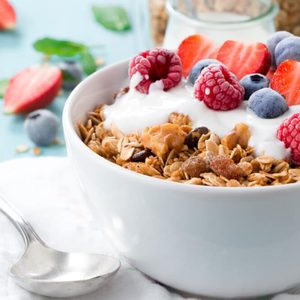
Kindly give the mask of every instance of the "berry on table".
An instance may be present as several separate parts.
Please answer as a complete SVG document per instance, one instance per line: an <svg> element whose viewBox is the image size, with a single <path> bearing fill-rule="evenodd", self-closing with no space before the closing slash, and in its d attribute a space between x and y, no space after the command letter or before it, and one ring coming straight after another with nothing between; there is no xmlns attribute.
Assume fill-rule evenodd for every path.
<svg viewBox="0 0 300 300"><path fill-rule="evenodd" d="M193 66L193 67L188 77L188 82L194 85L195 82L204 68L212 64L220 64L220 62L218 60L214 59L204 59L199 61Z"/></svg>
<svg viewBox="0 0 300 300"><path fill-rule="evenodd" d="M277 92L269 88L264 88L255 92L250 96L249 101L249 107L258 117L267 119L274 118L278 117L287 111L289 108L283 96Z"/></svg>
<svg viewBox="0 0 300 300"><path fill-rule="evenodd" d="M215 50L216 48L213 41L204 36L199 34L194 34L196 35L191 35L184 39L181 43L178 48L178 54L181 60L182 64L183 72L183 76L187 77L194 65L200 60L206 58L215 58Z"/></svg>
<svg viewBox="0 0 300 300"><path fill-rule="evenodd" d="M61 87L62 77L60 69L58 67L47 65L37 65L25 69L13 77L10 81L4 97L4 111L8 113L19 113L30 112L37 109L45 107L51 103L57 95Z"/></svg>
<svg viewBox="0 0 300 300"><path fill-rule="evenodd" d="M24 124L26 132L28 136L36 145L41 146L47 146L51 144L55 139L58 131L59 121L57 117L50 111L45 109L42 109L31 112L26 119Z"/></svg>
<svg viewBox="0 0 300 300"><path fill-rule="evenodd" d="M290 32L284 31L278 31L276 32L270 36L269 37L266 42L268 48L271 54L272 60L272 68L276 68L275 53L275 49L279 42L283 41L282 40L293 36Z"/></svg>
<svg viewBox="0 0 300 300"><path fill-rule="evenodd" d="M265 76L261 74L257 73L252 74L248 75L247 75L243 77L240 81L240 84L244 87L245 91L244 100L248 100L251 95L256 91L260 89L265 88L269 86L269 79Z"/></svg>
<svg viewBox="0 0 300 300"><path fill-rule="evenodd" d="M217 59L228 67L231 72L232 72L240 79L248 74L256 73L267 74L269 70L271 63L271 55L266 45L262 43L257 43L247 44L243 42L237 41L229 40L225 42L220 48L217 55Z"/></svg>
<svg viewBox="0 0 300 300"><path fill-rule="evenodd" d="M296 37L292 36L294 37L289 37L285 39L284 39L279 43L278 44L275 49L275 56L276 66L278 66L284 61L290 59L288 60L293 60L300 61L300 37Z"/></svg>
<svg viewBox="0 0 300 300"><path fill-rule="evenodd" d="M300 165L300 113L295 113L289 118L285 120L284 121L279 127L277 133L277 138L284 143L285 147L290 149L291 151L292 160L297 164Z"/></svg>
<svg viewBox="0 0 300 300"><path fill-rule="evenodd" d="M163 86L163 90L166 91L178 85L181 80L182 74L182 68L180 59L176 53L172 51L166 49L158 48L154 48L156 49L146 51L141 53L133 58L130 63L129 70L129 75L131 79L136 73L141 77L139 81L135 87L139 92L147 94L149 90L151 84L157 81L161 81Z"/></svg>
<svg viewBox="0 0 300 300"><path fill-rule="evenodd" d="M5 30L9 30L15 28L16 24L16 15L15 11L13 7L8 1L9 0L1 0L0 3L0 31Z"/></svg>
<svg viewBox="0 0 300 300"><path fill-rule="evenodd" d="M74 89L81 81L83 78L83 73L81 65L77 62L73 60L67 60L60 62L59 65L58 65L62 73L62 77L63 81L62 86L64 90L70 91Z"/></svg>
<svg viewBox="0 0 300 300"><path fill-rule="evenodd" d="M195 84L194 97L202 101L210 108L214 110L219 110L224 111L233 109L238 107L241 103L243 99L244 95L244 88L240 84L236 76L232 73L222 64L218 65L213 64L205 68L201 73Z"/></svg>
<svg viewBox="0 0 300 300"><path fill-rule="evenodd" d="M278 66L278 67L271 80L270 84L271 88L277 91L285 97L287 102L289 106L296 105L300 105L300 62L292 60L286 60Z"/></svg>

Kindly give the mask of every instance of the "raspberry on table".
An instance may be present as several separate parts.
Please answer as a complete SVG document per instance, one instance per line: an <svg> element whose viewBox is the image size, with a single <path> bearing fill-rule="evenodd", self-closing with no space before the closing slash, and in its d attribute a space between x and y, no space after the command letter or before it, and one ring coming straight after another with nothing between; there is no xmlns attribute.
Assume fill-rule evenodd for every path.
<svg viewBox="0 0 300 300"><path fill-rule="evenodd" d="M277 136L279 140L283 142L286 148L290 148L291 152L292 159L296 164L300 165L300 113L296 113L287 119L280 125L277 132Z"/></svg>
<svg viewBox="0 0 300 300"><path fill-rule="evenodd" d="M207 67L203 70L198 78L195 83L194 96L201 101L203 101L210 109L221 111L225 111L237 108L243 100L244 94L244 89L239 82L236 76L231 72L223 65L218 65L214 64Z"/></svg>
<svg viewBox="0 0 300 300"><path fill-rule="evenodd" d="M180 59L178 55L173 51L161 48L156 48L141 53L133 58L130 63L129 70L129 75L131 79L135 73L139 73L141 76L141 80L135 87L138 91L145 94L149 93L149 89L151 84L157 81L161 81L163 85L163 90L166 91L178 85L181 80L182 76L182 68Z"/></svg>

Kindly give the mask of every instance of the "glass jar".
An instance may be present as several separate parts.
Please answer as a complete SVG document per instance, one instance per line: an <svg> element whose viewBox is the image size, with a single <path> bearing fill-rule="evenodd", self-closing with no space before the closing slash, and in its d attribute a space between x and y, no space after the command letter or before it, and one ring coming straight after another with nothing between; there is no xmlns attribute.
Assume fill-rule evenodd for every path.
<svg viewBox="0 0 300 300"><path fill-rule="evenodd" d="M274 19L278 12L278 5L271 0L169 0L167 3L167 9L169 17L164 43L164 47L171 48L176 48L185 37L192 34L199 33L207 36L218 44L220 44L226 40L230 39L248 42L255 41L260 41L264 42L269 35L275 31Z"/></svg>

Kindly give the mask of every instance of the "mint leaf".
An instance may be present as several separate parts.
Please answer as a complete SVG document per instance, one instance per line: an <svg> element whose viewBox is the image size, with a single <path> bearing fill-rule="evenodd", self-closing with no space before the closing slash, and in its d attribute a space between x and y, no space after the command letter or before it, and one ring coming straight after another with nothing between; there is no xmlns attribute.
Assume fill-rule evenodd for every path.
<svg viewBox="0 0 300 300"><path fill-rule="evenodd" d="M3 98L5 94L7 88L9 84L9 80L7 79L3 79L5 80L0 80L0 98Z"/></svg>
<svg viewBox="0 0 300 300"><path fill-rule="evenodd" d="M82 52L87 48L84 44L74 42L66 40L59 40L51 38L46 37L38 40L34 42L33 46L37 51L41 52L46 55L53 55L69 57L69 56L73 56Z"/></svg>
<svg viewBox="0 0 300 300"><path fill-rule="evenodd" d="M92 8L93 13L97 22L107 29L115 31L126 31L130 29L131 27L129 19L126 11L124 8L117 6L94 5L93 5Z"/></svg>
<svg viewBox="0 0 300 300"><path fill-rule="evenodd" d="M97 67L95 60L93 56L89 51L87 48L86 50L80 53L80 56L82 67L85 73L88 75L96 71Z"/></svg>

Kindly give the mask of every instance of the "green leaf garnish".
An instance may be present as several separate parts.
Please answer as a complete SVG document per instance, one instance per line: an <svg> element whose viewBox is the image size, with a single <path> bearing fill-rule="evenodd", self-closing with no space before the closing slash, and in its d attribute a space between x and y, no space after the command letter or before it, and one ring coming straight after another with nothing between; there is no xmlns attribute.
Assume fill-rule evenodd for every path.
<svg viewBox="0 0 300 300"><path fill-rule="evenodd" d="M80 53L80 56L82 67L85 73L89 75L90 74L96 71L97 67L95 60L93 56L87 48L86 50Z"/></svg>
<svg viewBox="0 0 300 300"><path fill-rule="evenodd" d="M126 31L130 29L131 27L127 12L124 8L117 6L95 5L93 5L92 8L93 13L97 22L107 29L120 32L121 31Z"/></svg>
<svg viewBox="0 0 300 300"><path fill-rule="evenodd" d="M0 98L3 98L5 94L7 88L9 84L9 79L3 79L5 80L0 80Z"/></svg>
<svg viewBox="0 0 300 300"><path fill-rule="evenodd" d="M33 44L33 46L37 51L41 52L46 55L52 55L63 56L68 57L76 55L86 50L87 47L83 44L65 40L59 40L51 38L46 37L38 40Z"/></svg>

